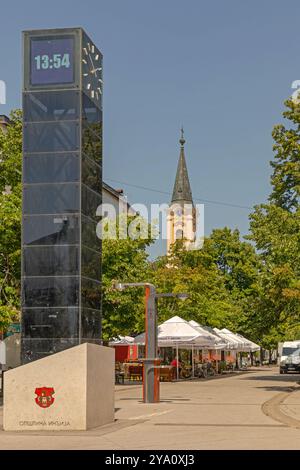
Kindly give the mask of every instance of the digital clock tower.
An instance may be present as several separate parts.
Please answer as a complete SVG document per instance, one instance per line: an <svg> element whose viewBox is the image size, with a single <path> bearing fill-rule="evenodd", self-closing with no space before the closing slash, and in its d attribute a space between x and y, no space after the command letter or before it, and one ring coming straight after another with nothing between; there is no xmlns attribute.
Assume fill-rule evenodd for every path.
<svg viewBox="0 0 300 470"><path fill-rule="evenodd" d="M24 71L23 99L23 180L22 263L22 305L21 352L23 364L86 342L100 344L101 328L101 242L96 235L96 211L102 200L102 98L103 92L102 69L102 54L81 28L27 31L23 33Z"/></svg>

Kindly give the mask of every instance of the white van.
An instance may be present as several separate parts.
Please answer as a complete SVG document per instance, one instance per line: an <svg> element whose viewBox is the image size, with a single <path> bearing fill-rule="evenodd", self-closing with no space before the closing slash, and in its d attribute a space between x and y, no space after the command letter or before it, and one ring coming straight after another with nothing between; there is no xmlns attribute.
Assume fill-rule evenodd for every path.
<svg viewBox="0 0 300 470"><path fill-rule="evenodd" d="M300 372L300 340L295 341L287 341L282 344L282 350L280 356L280 374L291 372Z"/></svg>

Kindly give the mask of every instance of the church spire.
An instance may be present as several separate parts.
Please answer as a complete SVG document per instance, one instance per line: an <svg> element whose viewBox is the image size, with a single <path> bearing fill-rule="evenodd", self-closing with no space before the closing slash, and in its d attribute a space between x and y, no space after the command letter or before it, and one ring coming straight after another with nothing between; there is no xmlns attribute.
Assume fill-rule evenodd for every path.
<svg viewBox="0 0 300 470"><path fill-rule="evenodd" d="M179 161L178 163L176 177L174 186L172 198L172 203L193 203L191 189L188 174L185 157L184 148L185 141L184 136L184 131L182 126L181 131L181 137L179 141L181 146L180 151Z"/></svg>

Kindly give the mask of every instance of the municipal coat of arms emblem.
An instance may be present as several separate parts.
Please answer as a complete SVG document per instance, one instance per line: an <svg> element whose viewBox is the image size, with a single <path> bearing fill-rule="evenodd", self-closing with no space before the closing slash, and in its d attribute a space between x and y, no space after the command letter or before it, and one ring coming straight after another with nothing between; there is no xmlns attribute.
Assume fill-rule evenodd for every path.
<svg viewBox="0 0 300 470"><path fill-rule="evenodd" d="M37 396L35 397L35 401L37 405L43 408L47 408L51 406L53 403L55 399L54 399L53 395L55 392L53 387L43 387L39 388L35 388L35 393Z"/></svg>

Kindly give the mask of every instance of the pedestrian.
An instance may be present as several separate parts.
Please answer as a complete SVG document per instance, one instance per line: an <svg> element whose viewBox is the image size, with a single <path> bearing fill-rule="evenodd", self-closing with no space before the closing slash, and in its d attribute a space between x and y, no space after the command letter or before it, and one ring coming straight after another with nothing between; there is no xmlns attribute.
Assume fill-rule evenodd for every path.
<svg viewBox="0 0 300 470"><path fill-rule="evenodd" d="M176 357L172 360L171 365L174 369L173 368L174 372L174 377L175 375L175 370L176 372L178 367L178 375L180 376L182 366L181 363L177 357Z"/></svg>

